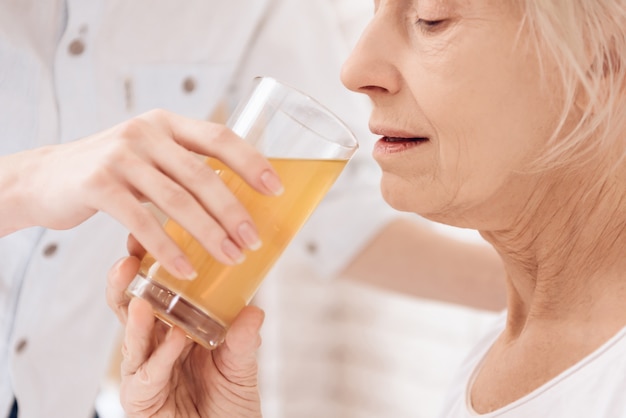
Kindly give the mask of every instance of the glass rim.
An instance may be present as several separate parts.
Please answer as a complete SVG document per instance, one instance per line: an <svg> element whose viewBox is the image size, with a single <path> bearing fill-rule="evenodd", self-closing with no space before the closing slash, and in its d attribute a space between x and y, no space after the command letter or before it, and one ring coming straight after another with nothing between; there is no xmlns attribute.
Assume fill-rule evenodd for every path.
<svg viewBox="0 0 626 418"><path fill-rule="evenodd" d="M297 94L306 98L312 102L317 109L321 111L343 129L347 135L345 140L351 143L343 143L335 142L335 145L347 149L357 150L359 148L359 144L355 134L353 133L351 128L338 116L326 106L309 94L295 87L290 84L271 76L257 76L253 78L253 82L257 84L265 82L284 89L289 92Z"/></svg>

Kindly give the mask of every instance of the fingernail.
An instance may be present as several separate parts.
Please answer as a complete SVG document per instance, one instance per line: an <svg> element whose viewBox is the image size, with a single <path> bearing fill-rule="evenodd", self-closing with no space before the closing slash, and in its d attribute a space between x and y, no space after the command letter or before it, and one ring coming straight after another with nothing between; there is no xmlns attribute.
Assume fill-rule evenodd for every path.
<svg viewBox="0 0 626 418"><path fill-rule="evenodd" d="M222 243L221 247L224 254L230 258L235 264L239 264L244 261L245 257L243 253L239 248L233 241L228 238L226 238Z"/></svg>
<svg viewBox="0 0 626 418"><path fill-rule="evenodd" d="M268 170L261 174L261 179L264 185L276 196L280 195L284 192L284 188L280 180L277 175L272 172Z"/></svg>
<svg viewBox="0 0 626 418"><path fill-rule="evenodd" d="M249 249L254 251L261 247L262 243L256 231L252 225L248 222L243 222L238 228L238 232L241 238Z"/></svg>
<svg viewBox="0 0 626 418"><path fill-rule="evenodd" d="M183 256L179 256L174 260L174 264L179 274L180 278L189 280L193 280L197 277L197 273L187 258Z"/></svg>

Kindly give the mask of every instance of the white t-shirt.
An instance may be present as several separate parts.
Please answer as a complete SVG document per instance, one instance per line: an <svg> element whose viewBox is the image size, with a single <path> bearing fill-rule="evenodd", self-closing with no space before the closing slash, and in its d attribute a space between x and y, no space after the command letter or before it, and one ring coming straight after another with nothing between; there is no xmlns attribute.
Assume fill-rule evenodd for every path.
<svg viewBox="0 0 626 418"><path fill-rule="evenodd" d="M626 328L624 328L598 349L550 381L514 402L491 413L479 414L472 409L468 395L471 384L487 352L504 328L506 315L502 315L493 328L472 351L461 368L446 398L441 418L588 418L626 418Z"/></svg>

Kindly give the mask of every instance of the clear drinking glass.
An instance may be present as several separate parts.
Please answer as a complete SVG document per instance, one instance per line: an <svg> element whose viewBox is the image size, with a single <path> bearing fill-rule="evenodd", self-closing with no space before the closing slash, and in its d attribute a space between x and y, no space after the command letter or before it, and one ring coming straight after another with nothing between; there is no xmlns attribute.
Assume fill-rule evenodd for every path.
<svg viewBox="0 0 626 418"><path fill-rule="evenodd" d="M228 122L228 126L267 157L280 177L285 189L281 196L264 196L254 190L228 168L215 159L208 158L207 163L218 172L221 178L251 214L263 245L259 250L248 252L242 264L231 266L216 261L191 235L172 220L166 220L165 229L187 255L199 275L194 281L180 280L172 276L148 253L143 259L139 273L127 289L128 293L151 302L156 316L167 323L181 327L191 339L212 350L223 341L226 331L241 309L250 302L266 274L330 188L358 147L357 141L345 124L323 106L310 97L274 79L265 77L255 79L254 87L247 98L238 105Z"/></svg>

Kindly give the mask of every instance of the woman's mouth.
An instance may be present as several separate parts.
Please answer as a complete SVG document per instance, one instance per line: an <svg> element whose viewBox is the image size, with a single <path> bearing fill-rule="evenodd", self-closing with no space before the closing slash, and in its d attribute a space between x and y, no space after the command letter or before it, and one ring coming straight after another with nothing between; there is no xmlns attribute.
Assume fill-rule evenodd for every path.
<svg viewBox="0 0 626 418"><path fill-rule="evenodd" d="M377 141L375 148L375 153L392 153L405 151L413 148L425 143L429 141L429 139L425 137L400 137L384 136Z"/></svg>
<svg viewBox="0 0 626 418"><path fill-rule="evenodd" d="M386 142L396 143L401 142L421 142L429 140L427 138L419 137L408 138L402 137L383 137L382 140Z"/></svg>

